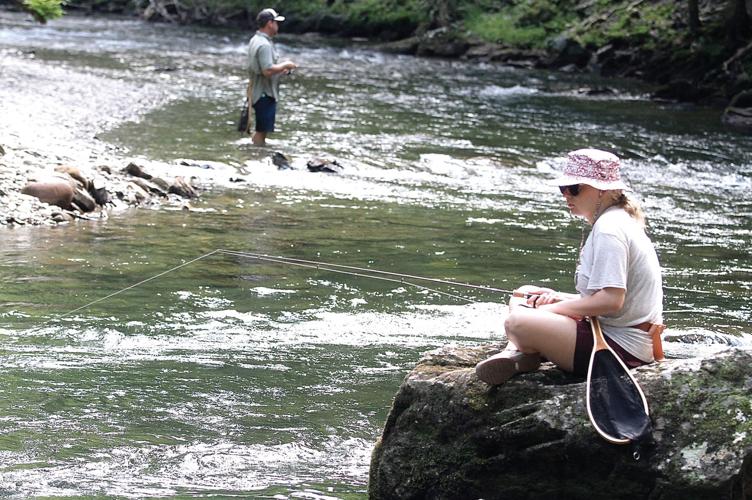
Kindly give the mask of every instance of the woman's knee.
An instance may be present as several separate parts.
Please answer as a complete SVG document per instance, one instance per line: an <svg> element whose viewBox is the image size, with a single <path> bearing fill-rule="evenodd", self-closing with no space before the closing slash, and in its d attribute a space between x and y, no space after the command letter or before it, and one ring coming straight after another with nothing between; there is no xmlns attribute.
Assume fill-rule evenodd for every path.
<svg viewBox="0 0 752 500"><path fill-rule="evenodd" d="M515 335L519 327L519 323L518 315L519 317L518 311L512 310L505 320L504 324L504 328L507 335Z"/></svg>
<svg viewBox="0 0 752 500"><path fill-rule="evenodd" d="M525 346L526 334L529 330L528 317L527 311L521 310L513 310L507 317L504 324L506 334L509 339L513 341L521 351Z"/></svg>

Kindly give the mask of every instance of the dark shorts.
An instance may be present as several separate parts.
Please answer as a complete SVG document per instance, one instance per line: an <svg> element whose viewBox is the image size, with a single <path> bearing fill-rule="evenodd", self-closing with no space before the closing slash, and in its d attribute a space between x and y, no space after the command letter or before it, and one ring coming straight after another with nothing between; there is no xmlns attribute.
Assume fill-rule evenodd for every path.
<svg viewBox="0 0 752 500"><path fill-rule="evenodd" d="M255 130L259 132L273 132L274 130L276 113L276 101L274 98L264 95L257 101L253 105L255 113Z"/></svg>
<svg viewBox="0 0 752 500"><path fill-rule="evenodd" d="M594 343L592 331L589 322L585 320L581 320L577 322L577 333L575 350L573 368L573 372L578 375L585 377L587 376L588 367ZM630 354L610 338L604 335L606 342L628 368L633 368L647 364L647 363Z"/></svg>

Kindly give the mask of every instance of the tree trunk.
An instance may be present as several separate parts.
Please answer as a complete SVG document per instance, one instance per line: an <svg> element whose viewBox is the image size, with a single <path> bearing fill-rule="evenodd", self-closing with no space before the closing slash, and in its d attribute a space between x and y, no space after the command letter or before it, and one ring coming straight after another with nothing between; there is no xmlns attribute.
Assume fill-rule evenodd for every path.
<svg viewBox="0 0 752 500"><path fill-rule="evenodd" d="M688 24L690 32L693 37L699 33L700 28L699 9L698 0L688 0L689 14Z"/></svg>
<svg viewBox="0 0 752 500"><path fill-rule="evenodd" d="M750 33L750 17L747 11L746 0L729 0L728 11L728 19L727 23L729 40L733 46L738 45L746 39Z"/></svg>

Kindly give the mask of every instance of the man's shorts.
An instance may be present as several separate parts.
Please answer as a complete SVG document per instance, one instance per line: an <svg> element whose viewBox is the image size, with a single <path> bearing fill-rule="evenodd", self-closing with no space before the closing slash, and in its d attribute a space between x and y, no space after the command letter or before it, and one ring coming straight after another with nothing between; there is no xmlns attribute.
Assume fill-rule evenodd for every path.
<svg viewBox="0 0 752 500"><path fill-rule="evenodd" d="M275 127L276 107L276 100L270 96L263 95L253 106L255 113L255 130L259 132L273 132Z"/></svg>
<svg viewBox="0 0 752 500"><path fill-rule="evenodd" d="M580 319L577 323L577 330L576 342L573 366L573 373L585 377L587 376L588 367L594 343L592 331L589 321ZM604 335L605 341L625 364L629 369L648 364L629 353L612 339Z"/></svg>

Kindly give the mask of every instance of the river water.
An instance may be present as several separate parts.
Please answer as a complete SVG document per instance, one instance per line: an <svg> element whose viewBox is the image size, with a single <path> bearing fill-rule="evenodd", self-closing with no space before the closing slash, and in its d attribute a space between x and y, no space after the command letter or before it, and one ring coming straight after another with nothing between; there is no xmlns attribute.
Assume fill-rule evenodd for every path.
<svg viewBox="0 0 752 500"><path fill-rule="evenodd" d="M670 357L702 355L729 345L751 344L752 139L720 128L719 110L648 101L647 89L633 82L605 81L586 76L531 71L475 62L430 60L379 53L358 42L280 35L277 49L301 67L284 81L276 132L268 148L255 149L233 129L244 94L243 53L249 33L144 24L136 20L68 17L41 27L16 14L0 13L1 142L85 166L134 160L159 163L176 175L195 175L206 191L191 210L132 210L114 213L106 220L43 228L0 228L0 366L0 494L13 497L41 496L323 498L365 498L370 454L401 380L424 352L448 344L473 345L498 339L505 295L422 282L428 288L259 261L233 254L215 253L101 301L105 297L220 248L291 257L508 288L536 282L570 291L582 224L569 216L557 190L547 185L567 151L590 145L615 151L624 158L624 171L646 211L664 270ZM321 156L337 159L345 167L341 176L306 172L306 160ZM297 169L280 171L269 160L273 151L285 152Z"/></svg>

